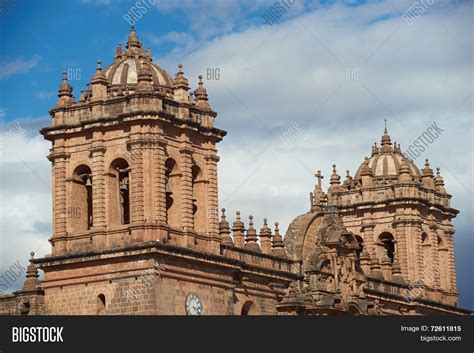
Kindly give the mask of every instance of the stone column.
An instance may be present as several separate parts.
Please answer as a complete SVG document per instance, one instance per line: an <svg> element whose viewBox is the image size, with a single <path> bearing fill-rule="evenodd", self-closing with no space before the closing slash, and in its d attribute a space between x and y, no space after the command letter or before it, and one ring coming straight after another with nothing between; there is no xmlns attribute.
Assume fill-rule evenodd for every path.
<svg viewBox="0 0 474 353"><path fill-rule="evenodd" d="M68 159L71 155L65 152L64 147L56 147L53 151L47 158L52 162L52 193L53 201L52 199L53 209L53 229L52 240L56 237L65 236L67 233L67 201L66 178Z"/></svg>
<svg viewBox="0 0 474 353"><path fill-rule="evenodd" d="M397 247L396 252L397 259L400 265L402 276L407 280L409 279L408 260L407 246L406 231L406 226L404 220L397 220L394 222L395 230L395 234Z"/></svg>
<svg viewBox="0 0 474 353"><path fill-rule="evenodd" d="M447 260L448 266L447 270L448 274L448 287L451 292L457 293L456 274L455 269L454 248L454 244L453 239L454 229L450 228L451 229L445 230L445 234L446 246L448 249Z"/></svg>
<svg viewBox="0 0 474 353"><path fill-rule="evenodd" d="M429 225L430 233L429 238L431 246L432 256L431 255L432 261L431 268L425 270L427 271L426 276L430 276L429 277L431 284L434 288L440 288L440 274L441 270L440 266L438 249L439 250L438 242L437 225L433 223Z"/></svg>
<svg viewBox="0 0 474 353"><path fill-rule="evenodd" d="M142 145L140 138L126 142L130 151L133 156L141 156L132 159L131 164L130 183L130 195L131 197L130 202L131 224L144 223L144 208L143 167L143 160L141 151Z"/></svg>
<svg viewBox="0 0 474 353"><path fill-rule="evenodd" d="M163 136L159 135L156 143L154 147L154 167L153 165L154 175L154 220L157 222L162 223L166 223L166 204L165 181L165 175L166 169L165 165L166 159L166 142Z"/></svg>
<svg viewBox="0 0 474 353"><path fill-rule="evenodd" d="M180 169L182 173L181 184L181 197L182 215L181 226L185 232L186 231L193 230L194 226L193 208L193 204L192 197L193 199L192 170L192 157L193 151L189 143L190 142L183 142L179 150L181 156L179 169Z"/></svg>
<svg viewBox="0 0 474 353"><path fill-rule="evenodd" d="M92 160L92 193L93 229L98 230L106 228L106 217L105 206L106 202L105 197L105 173L104 156L106 148L101 141L93 143L90 149L90 156Z"/></svg>
<svg viewBox="0 0 474 353"><path fill-rule="evenodd" d="M208 233L211 239L211 252L217 253L220 252L219 220L218 219L218 189L217 166L219 158L216 154L216 150L211 150L208 155L205 156L208 180L207 197L207 215Z"/></svg>
<svg viewBox="0 0 474 353"><path fill-rule="evenodd" d="M413 250L409 252L411 259L409 255L409 267L412 271L411 275L410 280L415 281L419 281L423 279L424 272L422 256L422 229L420 220L412 219L410 222L410 227L411 231L407 240L408 248Z"/></svg>
<svg viewBox="0 0 474 353"><path fill-rule="evenodd" d="M361 225L361 232L363 232L364 236L363 238L364 242L364 246L366 249L370 257L375 256L376 256L375 252L375 248L374 241L375 243L374 234L375 223L372 223L372 219L369 219L367 223Z"/></svg>
<svg viewBox="0 0 474 353"><path fill-rule="evenodd" d="M144 222L150 222L155 218L154 209L154 187L153 180L155 176L153 174L153 146L154 142L151 136L147 134L142 141L143 174L143 206Z"/></svg>

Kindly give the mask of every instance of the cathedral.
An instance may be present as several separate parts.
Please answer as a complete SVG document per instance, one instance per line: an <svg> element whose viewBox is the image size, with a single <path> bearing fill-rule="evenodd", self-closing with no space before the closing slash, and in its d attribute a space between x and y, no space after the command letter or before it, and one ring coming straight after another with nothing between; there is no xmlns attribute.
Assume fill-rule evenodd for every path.
<svg viewBox="0 0 474 353"><path fill-rule="evenodd" d="M64 72L55 107L50 110L51 125L39 131L52 145L48 158L52 166L52 218L51 253L38 259L32 252L23 288L11 294L0 296L0 314L11 315L379 315L467 314L471 312L458 306L453 240L454 230L452 220L460 212L453 208L438 167L434 173L427 159L421 170L404 154L385 128L379 145L372 145L353 177L348 170L343 181L334 164L327 191L323 189L321 172L316 172L316 183L306 213L295 217L283 236L278 223L272 224L237 212L232 216L218 205L218 155L216 146L228 133L216 127L217 113L211 109L202 76L198 78L196 90L192 91L181 64L174 78L155 63L149 48L144 49L132 25L125 48L118 44L113 62L105 68L97 61L97 70L77 101Z"/></svg>

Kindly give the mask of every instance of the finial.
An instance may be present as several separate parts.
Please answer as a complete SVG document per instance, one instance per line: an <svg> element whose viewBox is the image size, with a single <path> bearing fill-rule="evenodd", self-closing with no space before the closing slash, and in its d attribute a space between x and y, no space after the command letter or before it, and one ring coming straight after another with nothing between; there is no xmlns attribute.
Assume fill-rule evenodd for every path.
<svg viewBox="0 0 474 353"><path fill-rule="evenodd" d="M264 227L265 226L269 225L267 223L267 218L265 218L263 219L264 223Z"/></svg>
<svg viewBox="0 0 474 353"><path fill-rule="evenodd" d="M333 169L333 173L336 173L336 164L334 164L332 165Z"/></svg>
<svg viewBox="0 0 474 353"><path fill-rule="evenodd" d="M240 215L241 214L240 211L236 211L236 217L239 222L241 220Z"/></svg>
<svg viewBox="0 0 474 353"><path fill-rule="evenodd" d="M348 170L346 170L346 177L349 178L350 178L350 171Z"/></svg>
<svg viewBox="0 0 474 353"><path fill-rule="evenodd" d="M249 215L249 227L253 227L253 216L251 215Z"/></svg>
<svg viewBox="0 0 474 353"><path fill-rule="evenodd" d="M202 82L203 76L201 75L198 76L199 81L199 85L203 85L203 80Z"/></svg>
<svg viewBox="0 0 474 353"><path fill-rule="evenodd" d="M384 133L388 133L387 128L387 119L384 119L385 129L384 128Z"/></svg>
<svg viewBox="0 0 474 353"><path fill-rule="evenodd" d="M319 169L315 175L318 180L318 182L317 186L320 191L322 188L322 180L324 177L321 173L321 172Z"/></svg>
<svg viewBox="0 0 474 353"><path fill-rule="evenodd" d="M30 253L31 259L34 259L35 253L33 252Z"/></svg>
<svg viewBox="0 0 474 353"><path fill-rule="evenodd" d="M62 76L63 81L67 81L67 75L66 70L63 70L63 78Z"/></svg>
<svg viewBox="0 0 474 353"><path fill-rule="evenodd" d="M97 71L101 71L101 61L99 58L97 61Z"/></svg>
<svg viewBox="0 0 474 353"><path fill-rule="evenodd" d="M222 220L225 220L226 219L225 212L225 208L223 208L221 209L222 215L221 216Z"/></svg>
<svg viewBox="0 0 474 353"><path fill-rule="evenodd" d="M440 168L438 167L436 167L436 172L439 177L440 174Z"/></svg>
<svg viewBox="0 0 474 353"><path fill-rule="evenodd" d="M430 166L429 163L429 159L425 159L425 167L429 167Z"/></svg>
<svg viewBox="0 0 474 353"><path fill-rule="evenodd" d="M182 71L183 64L179 63L181 64L178 64L178 67L180 74Z"/></svg>
<svg viewBox="0 0 474 353"><path fill-rule="evenodd" d="M274 223L275 227L275 232L279 232L279 222L276 222Z"/></svg>

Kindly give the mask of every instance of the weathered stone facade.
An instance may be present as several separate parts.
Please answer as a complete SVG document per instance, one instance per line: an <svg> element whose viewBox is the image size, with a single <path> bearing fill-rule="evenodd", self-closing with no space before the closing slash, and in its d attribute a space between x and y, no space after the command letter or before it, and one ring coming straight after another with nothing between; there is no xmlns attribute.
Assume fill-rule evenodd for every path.
<svg viewBox="0 0 474 353"><path fill-rule="evenodd" d="M0 298L0 314L127 314L173 315L196 314L214 315L337 314L385 314L468 313L458 306L454 263L452 218L459 212L449 207L450 200L439 172L435 178L428 162L422 171L401 155L399 144L393 147L387 131L382 138L382 147L372 147L372 156L364 161L354 177L348 175L342 185L335 167L327 194L322 189L320 172L309 212L296 218L289 227L283 241L276 223L273 231L265 221L258 232L250 215L247 228L238 213L231 227L223 211L219 222L217 179L217 145L227 133L215 127L216 113L211 109L201 76L193 96L180 64L174 79L154 63L149 49L144 50L132 26L125 50L119 44L113 63L103 70L99 61L91 83L75 102L65 73L59 91L56 107L50 111L53 123L40 131L52 143L51 154L53 189L53 230L50 256L31 260L23 290ZM38 269L44 270L44 279L38 281Z"/></svg>

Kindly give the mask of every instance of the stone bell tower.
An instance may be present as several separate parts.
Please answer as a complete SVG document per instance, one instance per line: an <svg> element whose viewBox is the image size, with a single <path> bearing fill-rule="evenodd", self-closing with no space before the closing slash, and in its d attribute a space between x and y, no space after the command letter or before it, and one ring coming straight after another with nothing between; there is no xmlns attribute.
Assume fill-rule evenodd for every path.
<svg viewBox="0 0 474 353"><path fill-rule="evenodd" d="M104 69L98 60L97 70L87 88L81 92L79 101L75 101L65 73L59 91L56 107L50 111L52 126L42 129L41 134L53 143L48 159L52 162L53 186L53 234L50 240L54 255L80 251L99 250L157 240L172 244L214 252L219 250L217 175L217 154L216 145L227 133L214 127L217 114L211 109L201 75L192 99L189 93L190 87L180 64L174 79L153 61L150 49L144 50L132 26L125 49L118 45L113 63Z"/></svg>

